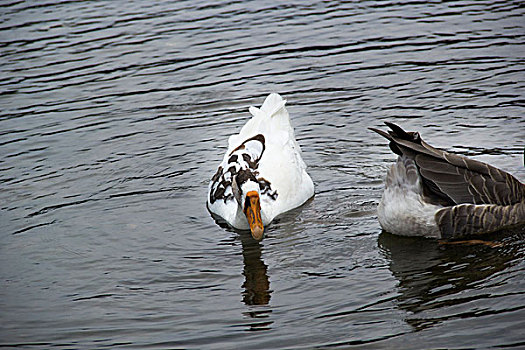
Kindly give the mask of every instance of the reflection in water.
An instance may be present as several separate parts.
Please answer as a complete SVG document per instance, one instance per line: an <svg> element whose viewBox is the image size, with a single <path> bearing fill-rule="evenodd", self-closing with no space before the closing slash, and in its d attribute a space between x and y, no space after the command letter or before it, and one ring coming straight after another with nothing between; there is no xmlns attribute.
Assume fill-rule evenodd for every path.
<svg viewBox="0 0 525 350"><path fill-rule="evenodd" d="M268 305L271 295L269 280L267 274L267 267L261 258L261 250L260 243L256 241L250 236L243 233L244 234L240 234L243 249L244 269L243 273L245 277L245 281L243 285L244 290L243 295L243 302L247 305Z"/></svg>
<svg viewBox="0 0 525 350"><path fill-rule="evenodd" d="M474 300L496 298L483 289L492 286L490 279L497 273L515 265L522 259L519 249L525 237L522 233L504 237L492 236L488 238L503 244L493 247L480 244L469 244L448 245L442 244L434 240L394 236L384 231L380 236L378 242L380 250L390 262L389 268L394 276L399 282L398 289L400 294L397 299L398 307L413 315L406 320L416 331L421 330L448 319L460 317L473 317L480 316L472 310L464 310L459 314L453 310L453 306L467 303ZM492 312L504 312L505 310Z"/></svg>
<svg viewBox="0 0 525 350"><path fill-rule="evenodd" d="M249 232L241 232L239 235L241 239L243 249L244 271L245 280L242 286L244 289L243 294L243 302L248 306L263 306L268 305L271 297L270 285L267 273L267 266L263 261L261 257L261 247L259 242L254 240ZM261 309L251 309L243 314L252 319L258 319L258 321L247 324L249 331L254 331L269 330L274 321L268 320L272 309L266 308Z"/></svg>
<svg viewBox="0 0 525 350"><path fill-rule="evenodd" d="M525 255L525 244L498 248L453 246L417 241L420 251L405 253L402 241L382 236L381 252L377 244L379 225L372 211L381 197L382 179L394 155L366 129L387 119L421 132L440 147L477 157L525 179L522 157L525 121L524 37L525 9L522 1L314 1L277 2L136 0L120 7L116 1L1 1L0 102L0 348L204 348L295 349L359 347L377 348L457 348L502 347L520 341L525 313L508 311L510 306L525 306L525 260L515 265L512 255ZM315 198L299 210L287 213L269 226L268 235L259 245L246 235L213 225L205 208L208 182L227 147L227 138L250 118L247 106L259 103L272 90L289 100L292 122L317 190ZM447 315L465 315L473 309L468 301L449 308L453 298L487 296L488 311L504 309L497 323L477 316L464 318L460 330L455 319L419 333L405 323L406 316L433 319ZM449 336L451 327L463 342L434 343L434 335ZM80 248L84 256L72 255L61 247ZM492 340L507 329L499 341Z"/></svg>
<svg viewBox="0 0 525 350"><path fill-rule="evenodd" d="M224 220L210 212L217 225L227 230L235 232L239 235L242 244L243 252L244 271L245 281L242 287L244 288L243 297L243 302L247 305L267 305L271 297L271 293L269 281L267 273L267 266L262 260L261 255L261 243L253 239L249 231L243 232L244 231L235 230L228 226Z"/></svg>

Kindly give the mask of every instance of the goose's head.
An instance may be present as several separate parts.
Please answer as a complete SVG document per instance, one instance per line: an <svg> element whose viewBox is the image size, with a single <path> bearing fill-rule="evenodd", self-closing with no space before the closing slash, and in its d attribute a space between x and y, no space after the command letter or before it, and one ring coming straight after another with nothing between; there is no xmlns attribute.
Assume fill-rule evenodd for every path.
<svg viewBox="0 0 525 350"><path fill-rule="evenodd" d="M264 227L261 215L260 190L259 185L255 176L250 170L240 170L237 175L236 175L232 184L234 196L247 219L253 239L262 240L264 233Z"/></svg>

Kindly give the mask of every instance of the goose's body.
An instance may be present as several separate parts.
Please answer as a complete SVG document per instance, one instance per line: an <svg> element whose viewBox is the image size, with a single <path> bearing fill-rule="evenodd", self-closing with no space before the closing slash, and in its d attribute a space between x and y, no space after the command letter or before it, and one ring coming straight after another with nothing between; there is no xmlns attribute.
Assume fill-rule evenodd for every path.
<svg viewBox="0 0 525 350"><path fill-rule="evenodd" d="M431 237L448 239L493 232L509 227L525 225L525 185L511 175L488 164L437 149L425 143L417 132L406 132L397 125L386 122L391 129L387 132L370 128L389 140L391 150L399 156L397 161L388 171L385 183L385 189L378 208L378 220L385 231L398 235Z"/></svg>
<svg viewBox="0 0 525 350"><path fill-rule="evenodd" d="M236 229L250 229L254 238L261 240L264 228L278 215L301 205L314 195L314 185L306 170L306 165L302 159L300 148L296 141L284 100L278 94L272 93L266 99L261 108L250 107L251 119L244 125L239 134L230 136L228 143L228 149L218 169L209 184L207 205L210 212L220 217Z"/></svg>

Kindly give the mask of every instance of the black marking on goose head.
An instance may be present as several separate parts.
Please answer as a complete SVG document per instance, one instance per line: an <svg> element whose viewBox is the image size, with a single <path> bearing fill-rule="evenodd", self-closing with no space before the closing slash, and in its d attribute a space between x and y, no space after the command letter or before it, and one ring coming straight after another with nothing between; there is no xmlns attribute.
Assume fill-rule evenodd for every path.
<svg viewBox="0 0 525 350"><path fill-rule="evenodd" d="M262 156L265 150L265 139L263 135L259 134L245 140L242 144L237 147L231 152L230 151L230 155L232 155L238 151L246 148L246 144L251 141L257 141L261 143L262 149L258 158L255 160L257 163Z"/></svg>
<svg viewBox="0 0 525 350"><path fill-rule="evenodd" d="M219 166L216 173L213 176L211 180L213 182L217 182L219 178L223 175L223 170L222 166Z"/></svg>
<svg viewBox="0 0 525 350"><path fill-rule="evenodd" d="M229 159L228 158L228 163L232 163L237 162L238 156L236 155L231 155Z"/></svg>
<svg viewBox="0 0 525 350"><path fill-rule="evenodd" d="M261 184L257 178L259 162L265 150L265 137L261 134L259 134L247 139L240 145L230 152L227 164L224 167L220 166L211 180L212 184L210 192L210 203L212 204L217 200L222 199L225 203L237 197L241 187L245 183L250 180L259 184L259 188L262 190L262 194L268 194L270 198L275 199L277 195L275 191L271 192L270 183L266 180Z"/></svg>
<svg viewBox="0 0 525 350"><path fill-rule="evenodd" d="M276 190L272 191L271 182L262 177L261 177L257 179L261 193L261 195L268 195L272 200L276 200L278 195L278 194Z"/></svg>

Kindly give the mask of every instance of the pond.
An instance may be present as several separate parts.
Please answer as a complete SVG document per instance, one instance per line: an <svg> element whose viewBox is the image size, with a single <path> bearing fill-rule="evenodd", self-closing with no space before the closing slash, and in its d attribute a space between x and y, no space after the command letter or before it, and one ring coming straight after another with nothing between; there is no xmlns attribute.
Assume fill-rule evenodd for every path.
<svg viewBox="0 0 525 350"><path fill-rule="evenodd" d="M381 231L376 214L386 170L395 160L384 139L367 129L391 121L420 134L429 144L496 165L524 181L525 99L525 9L520 1L345 2L333 1L175 1L49 1L29 2L8 0L1 3L0 46L0 204L0 346L24 348L128 348L145 349L190 348L308 349L315 348L496 348L525 346L525 243L525 232L506 232L488 237L492 245L442 244L434 240L401 238ZM256 243L250 235L217 225L206 209L207 186L227 147L228 136L238 132L249 118L248 106L259 106L271 91L283 95L309 172L315 184L315 196L303 206L281 216L267 228L265 239Z"/></svg>

